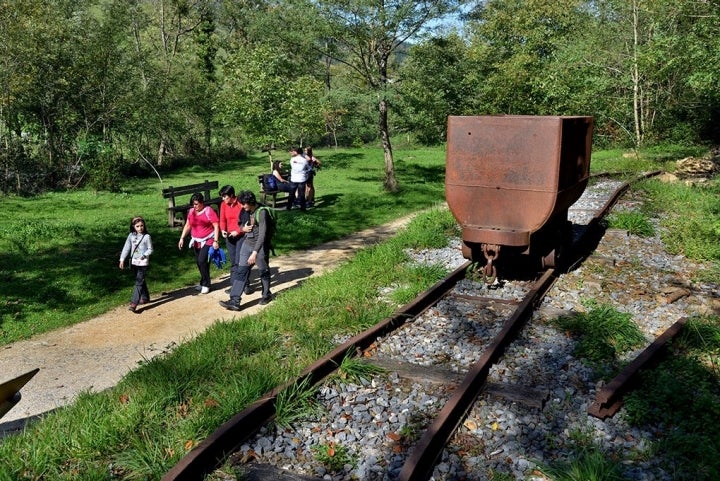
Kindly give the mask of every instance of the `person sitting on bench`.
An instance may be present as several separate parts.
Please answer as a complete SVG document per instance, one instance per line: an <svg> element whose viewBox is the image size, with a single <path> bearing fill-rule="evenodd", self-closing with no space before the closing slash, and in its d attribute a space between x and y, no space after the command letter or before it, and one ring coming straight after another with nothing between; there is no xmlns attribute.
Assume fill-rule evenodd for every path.
<svg viewBox="0 0 720 481"><path fill-rule="evenodd" d="M296 186L293 185L293 183L283 177L281 173L282 167L282 161L273 161L273 165L272 176L274 177L276 184L276 190L283 192L292 193L296 190ZM290 210L292 206L292 201L291 203L289 198L288 201L287 210Z"/></svg>

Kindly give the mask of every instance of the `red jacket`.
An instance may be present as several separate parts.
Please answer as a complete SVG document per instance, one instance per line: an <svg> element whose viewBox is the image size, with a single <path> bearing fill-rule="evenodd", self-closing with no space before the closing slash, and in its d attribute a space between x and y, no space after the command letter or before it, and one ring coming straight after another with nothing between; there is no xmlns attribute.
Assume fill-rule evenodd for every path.
<svg viewBox="0 0 720 481"><path fill-rule="evenodd" d="M220 207L219 226L221 231L228 232L228 233L234 231L238 232L238 237L242 236L243 233L239 225L239 218L242 210L242 206L238 201L236 197L229 206L225 202L221 202Z"/></svg>

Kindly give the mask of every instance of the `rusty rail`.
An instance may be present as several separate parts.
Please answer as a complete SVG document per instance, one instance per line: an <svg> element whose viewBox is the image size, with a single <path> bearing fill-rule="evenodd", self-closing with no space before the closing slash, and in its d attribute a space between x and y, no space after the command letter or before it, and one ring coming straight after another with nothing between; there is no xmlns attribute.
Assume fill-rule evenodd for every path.
<svg viewBox="0 0 720 481"><path fill-rule="evenodd" d="M395 330L408 321L420 315L446 294L460 280L464 278L469 262L466 262L445 278L434 285L417 298L374 326L350 339L303 371L295 380L275 388L222 425L193 449L162 477L162 481L181 481L200 480L219 465L224 458L275 416L275 402L279 394L289 387L307 382L314 386L336 370L348 353L354 354L368 348L377 338Z"/></svg>
<svg viewBox="0 0 720 481"><path fill-rule="evenodd" d="M687 321L687 318L681 318L669 328L651 344L630 364L624 369L609 383L602 388L596 395L596 399L588 408L588 413L593 416L602 419L613 416L622 406L622 396L633 388L638 379L638 375L641 370L649 367L658 360L662 354L667 343L679 333Z"/></svg>
<svg viewBox="0 0 720 481"><path fill-rule="evenodd" d="M474 403L486 381L489 370L501 355L550 288L556 279L554 269L548 269L535 284L512 315L505 323L502 329L495 337L480 359L470 370L451 398L417 444L400 472L399 480L404 481L427 480L432 474L433 468L443 449Z"/></svg>

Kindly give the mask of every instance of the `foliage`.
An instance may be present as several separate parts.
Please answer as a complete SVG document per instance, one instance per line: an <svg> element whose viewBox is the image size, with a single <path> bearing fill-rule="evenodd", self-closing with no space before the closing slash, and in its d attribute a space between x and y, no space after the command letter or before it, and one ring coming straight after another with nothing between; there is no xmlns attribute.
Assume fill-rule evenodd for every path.
<svg viewBox="0 0 720 481"><path fill-rule="evenodd" d="M720 6L712 2L646 0L593 2L583 0L541 1L515 0L478 2L443 31L447 19L461 3L456 0L313 2L303 0L240 2L175 2L104 0L5 1L0 1L0 173L0 192L27 195L49 190L90 186L111 191L117 188L115 175L130 172L146 175L187 164L210 165L227 155L235 156L250 147L293 142L356 147L379 141L383 151L385 190L397 190L392 137L428 145L443 142L447 115L508 114L559 115L594 115L596 147L715 143L720 138L718 53L720 49L715 20ZM99 142L103 149L87 150L86 142Z"/></svg>
<svg viewBox="0 0 720 481"><path fill-rule="evenodd" d="M611 214L608 219L609 227L626 230L631 234L643 237L650 237L654 235L655 229L647 216L641 212L635 211L619 211Z"/></svg>
<svg viewBox="0 0 720 481"><path fill-rule="evenodd" d="M473 74L466 44L458 34L451 34L444 37L433 37L410 47L406 60L402 63L399 73L401 80L397 89L398 122L403 131L412 132L421 144L434 145L445 141L445 133L448 115L457 115L472 114L476 112L475 97L474 93L479 88L476 84L479 79Z"/></svg>
<svg viewBox="0 0 720 481"><path fill-rule="evenodd" d="M610 305L600 305L592 301L588 301L589 310L572 316L561 316L554 321L558 327L580 336L575 351L576 356L598 363L606 363L616 360L619 355L633 348L639 347L646 340L636 325L632 323L630 314L620 312Z"/></svg>
<svg viewBox="0 0 720 481"><path fill-rule="evenodd" d="M79 143L78 148L78 156L83 163L83 166L89 176L88 185L96 190L105 190L111 192L118 192L120 189L122 170L124 163L122 157L119 153L114 152L111 145L95 139L89 139Z"/></svg>
<svg viewBox="0 0 720 481"><path fill-rule="evenodd" d="M542 473L553 481L620 481L624 479L621 473L618 463L597 447L584 448L576 457L563 461L559 461L550 466L540 468Z"/></svg>
<svg viewBox="0 0 720 481"><path fill-rule="evenodd" d="M713 425L720 414L720 389L717 381L719 373L718 364L720 349L720 322L716 316L711 318L690 320L672 343L672 356L661 363L657 368L643 373L640 385L625 398L626 419L633 425L654 429L662 428L664 432L655 445L656 455L665 460L668 471L675 472L678 480L712 480L720 476L720 463L718 456L720 449L720 436L714 430L706 430L707 426Z"/></svg>
<svg viewBox="0 0 720 481"><path fill-rule="evenodd" d="M720 211L720 184L717 179L702 185L689 185L681 182L665 183L652 179L643 183L641 187L651 199L647 206L655 211L666 212L661 221L662 230L661 235L670 252L683 254L690 259L703 260L720 260L720 222L718 218ZM674 205L672 211L667 211L666 205Z"/></svg>
<svg viewBox="0 0 720 481"><path fill-rule="evenodd" d="M390 2L371 0L313 2L304 0L298 0L299 10L305 12L313 12L314 25L319 34L318 50L326 57L342 64L377 97L377 115L378 134L384 153L385 178L383 184L384 191L393 192L398 191L398 182L395 171L388 118L393 79L396 74L396 55L401 47L416 36L421 29L428 28L430 23L451 13L457 8L458 0L397 0Z"/></svg>
<svg viewBox="0 0 720 481"><path fill-rule="evenodd" d="M358 383L371 377L385 372L385 369L381 368L354 356L349 352L343 359L338 369L338 374L340 378L349 382Z"/></svg>
<svg viewBox="0 0 720 481"><path fill-rule="evenodd" d="M280 428L289 429L295 423L299 421L318 416L322 411L322 406L315 400L316 387L310 384L310 378L306 377L299 383L295 383L289 386L278 394L275 404L276 413L275 418L275 422Z"/></svg>
<svg viewBox="0 0 720 481"><path fill-rule="evenodd" d="M278 148L288 147L292 144L301 144L310 136L317 136L323 132L324 122L321 103L323 88L321 83L309 77L295 75L295 67L288 56L273 51L268 47L261 46L254 48L242 48L226 62L224 76L226 80L218 97L215 109L225 125L239 125L247 144L260 148L276 144Z"/></svg>
<svg viewBox="0 0 720 481"><path fill-rule="evenodd" d="M717 51L705 46L717 44L717 39L709 37L718 8L716 4L695 2L631 1L588 2L577 0L559 2L515 0L482 2L470 13L471 51L482 79L478 96L483 102L480 112L487 113L593 115L596 119L596 141L601 146L618 145L640 146L664 140L681 143L717 138L718 129L706 121L716 116L707 106L715 103L717 91L704 90L711 85L717 85L718 75L707 71L707 64Z"/></svg>
<svg viewBox="0 0 720 481"><path fill-rule="evenodd" d="M339 472L343 470L345 465L355 465L356 461L351 456L347 447L343 445L339 445L335 443L331 442L323 445L316 445L312 447L313 454L316 460L323 464L326 468L332 472Z"/></svg>

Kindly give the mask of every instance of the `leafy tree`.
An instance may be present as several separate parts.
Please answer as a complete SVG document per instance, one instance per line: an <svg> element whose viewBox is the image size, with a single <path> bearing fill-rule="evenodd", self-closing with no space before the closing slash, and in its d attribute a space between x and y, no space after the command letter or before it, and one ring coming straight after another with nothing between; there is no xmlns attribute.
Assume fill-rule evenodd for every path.
<svg viewBox="0 0 720 481"><path fill-rule="evenodd" d="M79 55L79 46L75 39L83 36L83 23L78 13L82 11L84 4L67 1L37 2L8 2L0 8L5 36L1 53L3 58L3 99L9 104L3 107L4 121L18 135L24 132L33 135L38 149L37 159L43 159L43 169L56 180L63 170L62 165L69 141L68 131L73 128L77 118L72 112L72 104L77 101L77 91L70 91L67 86L82 83L82 79L75 77L74 64Z"/></svg>
<svg viewBox="0 0 720 481"><path fill-rule="evenodd" d="M471 15L471 56L483 81L478 96L487 113L558 114L586 114L596 116L597 135L612 142L622 142L637 146L666 139L677 141L698 141L695 132L706 130L711 137L717 137L718 131L703 129L717 116L718 82L717 65L720 51L716 37L718 6L710 2L650 0L551 1L547 0L492 0L480 5Z"/></svg>
<svg viewBox="0 0 720 481"><path fill-rule="evenodd" d="M452 12L458 5L458 0L344 0L317 2L298 0L300 11L317 13L318 19L313 24L323 41L315 46L321 54L347 66L377 96L378 128L385 159L385 177L383 185L386 191L397 192L398 182L395 173L388 119L392 89L396 67L393 63L393 57L401 46L418 35L433 22Z"/></svg>
<svg viewBox="0 0 720 481"><path fill-rule="evenodd" d="M208 62L214 62L215 48L213 42L215 3L211 0L200 0L193 2L178 0L137 0L132 9L129 21L133 31L132 37L138 76L141 86L135 98L133 121L134 127L130 133L134 149L141 154L155 147L157 165L164 165L167 155L187 150L189 155L197 155L198 137L205 140L203 151L208 152L212 118L210 107L214 102L215 84L214 68L209 66Z"/></svg>
<svg viewBox="0 0 720 481"><path fill-rule="evenodd" d="M471 57L481 80L478 94L481 111L492 114L539 114L548 113L543 101L546 97L547 65L551 62L564 41L577 33L575 26L583 0L491 0L482 4L471 13Z"/></svg>
<svg viewBox="0 0 720 481"><path fill-rule="evenodd" d="M464 41L456 32L445 37L433 37L413 46L409 49L408 56L401 66L397 101L400 111L399 123L408 131L414 133L419 141L427 145L433 145L445 141L447 115L477 114L474 93L478 90L477 79L473 74L467 46Z"/></svg>
<svg viewBox="0 0 720 481"><path fill-rule="evenodd" d="M247 46L239 49L224 65L224 82L216 104L216 109L219 121L228 127L236 126L246 142L255 147L283 146L292 141L300 142L308 136L323 134L324 130L323 108L321 102L323 95L323 84L319 81L307 76L294 77L295 65L288 57L266 46Z"/></svg>
<svg viewBox="0 0 720 481"><path fill-rule="evenodd" d="M22 137L23 157L33 165L34 176L26 176L23 182L30 185L18 187L18 191L36 190L46 184L53 186L72 186L82 181L87 171L78 152L78 140L90 134L97 134L109 139L123 99L128 94L127 77L123 78L123 39L126 30L104 8L112 9L113 3L98 5L90 1L68 1L56 0L45 2L21 0L17 2L4 2L0 7L0 27L5 35L0 54L4 60L0 67L3 88L1 115L3 135L10 146L13 137Z"/></svg>

